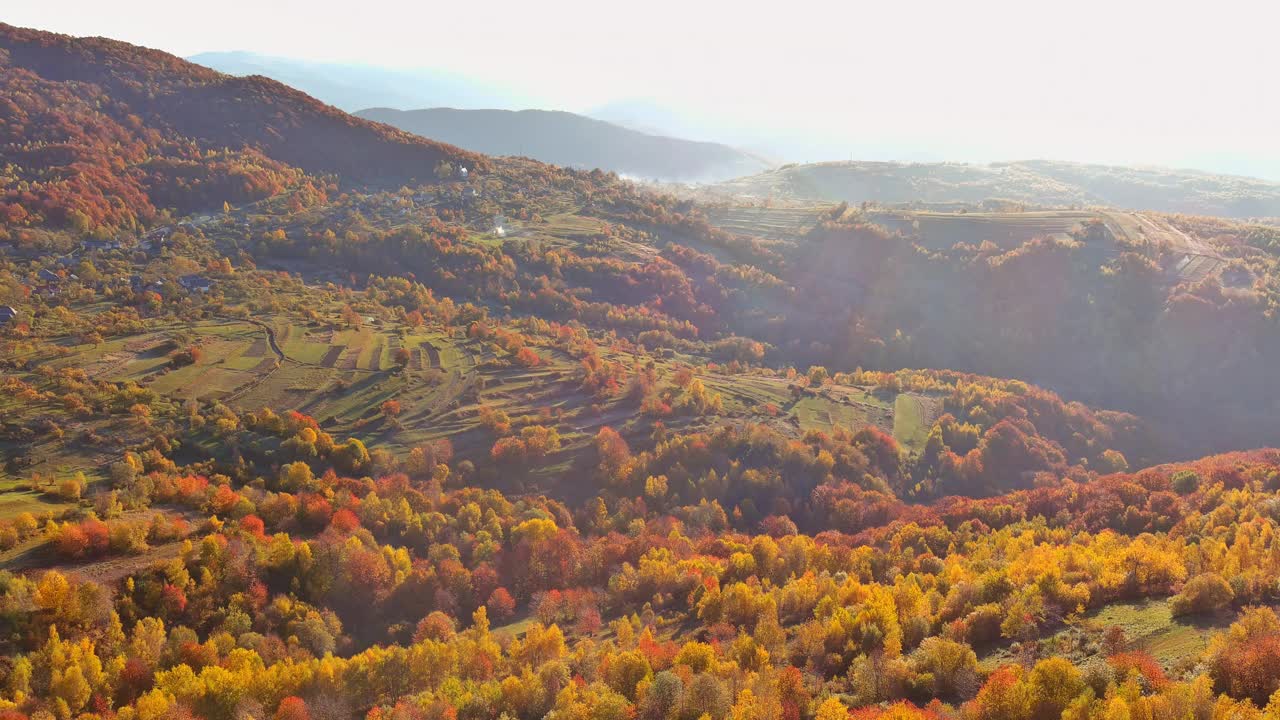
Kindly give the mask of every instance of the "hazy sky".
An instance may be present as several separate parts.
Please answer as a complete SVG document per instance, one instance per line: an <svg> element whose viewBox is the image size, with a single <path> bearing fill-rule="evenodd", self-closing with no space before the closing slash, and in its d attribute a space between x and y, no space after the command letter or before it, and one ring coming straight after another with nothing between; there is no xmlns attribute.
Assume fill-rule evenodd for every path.
<svg viewBox="0 0 1280 720"><path fill-rule="evenodd" d="M272 55L404 67L442 68L517 89L548 107L581 111L616 100L643 99L740 130L731 141L785 137L823 142L823 152L861 157L982 161L1034 158L1172 165L1248 173L1280 179L1280 50L1275 49L1280 10L1269 0L1203 2L1091 0L1063 3L981 0L965 2L701 2L694 0L619 2L577 0L361 2L274 0L117 0L12 2L0 18L9 23L81 35L104 35L185 55L214 50L248 50Z"/></svg>

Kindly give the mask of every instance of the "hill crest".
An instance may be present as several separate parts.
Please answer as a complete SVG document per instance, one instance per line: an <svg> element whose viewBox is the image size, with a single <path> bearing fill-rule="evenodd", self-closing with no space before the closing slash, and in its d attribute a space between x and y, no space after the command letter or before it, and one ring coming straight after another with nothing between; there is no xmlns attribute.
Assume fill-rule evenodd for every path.
<svg viewBox="0 0 1280 720"><path fill-rule="evenodd" d="M370 108L356 113L358 117L379 121L412 132L490 155L525 156L556 165L613 171L626 175L659 180L713 182L768 168L768 162L724 144L687 140L645 133L601 120L564 111L433 108L407 111L384 108Z"/></svg>
<svg viewBox="0 0 1280 720"><path fill-rule="evenodd" d="M1004 201L1044 207L1077 207L1093 205L1240 218L1280 216L1280 184L1251 178L1180 169L1112 166L1044 160L1030 160L987 164L945 163L903 163L876 161L841 161L788 165L764 173L721 183L713 190L727 194L818 201L944 204L978 204L990 201Z"/></svg>
<svg viewBox="0 0 1280 720"><path fill-rule="evenodd" d="M0 130L0 146L18 168L17 176L29 189L6 188L0 203L20 205L22 211L8 210L10 217L48 217L58 224L122 227L144 222L164 207L186 212L266 197L299 182L298 174L335 177L341 183L393 185L433 181L440 162L463 163L480 170L489 166L484 157L346 114L294 89L264 77L231 77L162 52L102 38L76 38L0 24L0 69L7 122Z"/></svg>

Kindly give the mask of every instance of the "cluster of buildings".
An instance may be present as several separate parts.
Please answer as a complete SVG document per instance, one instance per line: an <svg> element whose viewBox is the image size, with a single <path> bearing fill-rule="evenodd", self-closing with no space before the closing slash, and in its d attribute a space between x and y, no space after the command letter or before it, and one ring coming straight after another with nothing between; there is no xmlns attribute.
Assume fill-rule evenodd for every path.
<svg viewBox="0 0 1280 720"><path fill-rule="evenodd" d="M45 267L36 272L32 289L34 295L45 298L59 297L70 284L81 280L71 271L89 256L103 253L127 250L141 251L153 256L161 254L168 248L173 232L192 225L185 222L174 226L166 226L153 229L142 235L135 244L132 238L122 236L112 239L87 239L82 241L77 249L65 255L56 257ZM215 280L200 273L192 273L176 278L176 285L182 290L189 293L207 293L215 287ZM128 278L129 289L135 293L150 291L164 296L167 282L159 279L147 281L138 273ZM20 312L12 306L0 306L0 327L11 326L20 316ZM0 253L6 252L8 248L0 248Z"/></svg>
<svg viewBox="0 0 1280 720"><path fill-rule="evenodd" d="M65 283L80 279L74 274L68 272L64 275L57 273L46 268L39 270L36 277L37 283L34 292L41 297L50 298L58 296L63 290Z"/></svg>

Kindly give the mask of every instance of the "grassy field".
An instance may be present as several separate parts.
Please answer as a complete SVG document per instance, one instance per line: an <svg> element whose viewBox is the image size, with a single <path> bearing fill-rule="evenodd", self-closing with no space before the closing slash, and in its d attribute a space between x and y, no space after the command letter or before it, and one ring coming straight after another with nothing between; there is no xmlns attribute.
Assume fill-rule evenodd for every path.
<svg viewBox="0 0 1280 720"><path fill-rule="evenodd" d="M0 442L0 517L9 517L25 512L41 515L60 512L75 507L75 502L62 499L55 494L58 482L82 472L88 484L83 494L91 494L95 485L104 481L109 463L115 459L107 450L86 438L92 435L138 440L138 427L97 417L88 419L70 414L61 403L47 398L28 399L0 392L0 423L6 431ZM33 388L47 390L48 384L33 378Z"/></svg>
<svg viewBox="0 0 1280 720"><path fill-rule="evenodd" d="M899 443L913 450L917 450L923 447L937 414L936 409L937 400L910 393L900 393L894 400L893 425L892 432Z"/></svg>
<svg viewBox="0 0 1280 720"><path fill-rule="evenodd" d="M1126 641L1124 649L1147 651L1171 674L1178 676L1194 665L1207 647L1212 636L1226 629L1237 617L1235 612L1225 612L1207 616L1173 618L1167 598L1156 598L1132 602L1110 604L1086 616L1082 622L1059 630L1040 641L1039 654L1045 656L1059 654L1078 662L1100 653L1099 646L1103 633L1109 628L1118 627L1123 630ZM981 666L990 669L1012 660L1015 654L1009 646L1002 646L981 657Z"/></svg>
<svg viewBox="0 0 1280 720"><path fill-rule="evenodd" d="M77 437L77 431L91 428L88 424L68 423L65 435L60 440L38 434L29 444L0 440L0 457L24 456L32 463L11 473L0 462L0 518L9 517L28 511L37 516L51 513L55 514L75 507L77 503L60 498L54 492L57 482L82 472L89 485L83 491L86 496L92 494L96 485L105 481L108 465L114 458L100 449L87 445ZM33 487L31 479L38 476L50 482L47 486ZM99 422L92 427L100 432L108 432L109 428ZM34 411L43 416L50 409L39 407ZM117 428L116 432L130 434L130 428ZM5 417L20 417L16 412Z"/></svg>
<svg viewBox="0 0 1280 720"><path fill-rule="evenodd" d="M798 418L801 430L816 429L827 431L840 427L856 430L866 425L876 425L887 432L892 430L892 414L890 408L856 387L845 392L834 391L828 394L806 396L794 404L790 409Z"/></svg>
<svg viewBox="0 0 1280 720"><path fill-rule="evenodd" d="M72 503L62 502L51 496L27 489L19 489L19 481L12 479L0 479L0 518L12 517L28 512L37 517L51 512L55 512L72 507Z"/></svg>
<svg viewBox="0 0 1280 720"><path fill-rule="evenodd" d="M1105 627L1117 626L1123 628L1133 647L1149 652L1168 670L1188 661L1194 661L1204 650L1213 634L1226 628L1236 618L1234 613L1194 618L1174 618L1171 613L1169 603L1163 600L1147 600L1137 603L1115 604L1107 607L1089 618Z"/></svg>
<svg viewBox="0 0 1280 720"><path fill-rule="evenodd" d="M132 381L144 384L159 393L184 400L226 396L253 380L272 360L263 330L247 321L211 320L193 323L183 327L159 326L144 333L114 339L96 346L84 345L71 346L66 357L48 359L47 364L56 367L82 367L91 378L113 382ZM197 363L183 367L172 367L170 355L174 350L190 346L200 347L201 357Z"/></svg>
<svg viewBox="0 0 1280 720"><path fill-rule="evenodd" d="M709 389L721 393L725 400L726 415L746 415L758 421L770 421L771 417L765 410L771 405L777 409L776 422L790 425L800 433L812 429L829 432L838 427L855 431L868 425L874 425L891 434L908 452L921 449L937 413L937 401L931 398L905 393L890 398L859 387L839 385L825 387L819 392L806 392L797 398L792 396L789 382L782 378L708 375L703 378Z"/></svg>

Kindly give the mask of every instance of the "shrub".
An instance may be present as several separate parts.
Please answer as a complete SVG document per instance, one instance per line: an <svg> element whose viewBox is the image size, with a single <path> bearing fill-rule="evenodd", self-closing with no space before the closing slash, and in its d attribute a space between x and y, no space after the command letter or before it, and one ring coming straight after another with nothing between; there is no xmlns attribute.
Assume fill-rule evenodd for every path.
<svg viewBox="0 0 1280 720"><path fill-rule="evenodd" d="M1245 611L1226 633L1215 640L1210 647L1206 664L1215 690L1239 698L1247 698L1264 707L1270 698L1280 687L1280 620L1270 608L1256 608Z"/></svg>
<svg viewBox="0 0 1280 720"><path fill-rule="evenodd" d="M1131 651L1114 654L1106 660L1121 678L1125 677L1134 672L1138 673L1152 690L1162 690L1167 686L1169 681L1159 663L1151 654L1140 651Z"/></svg>
<svg viewBox="0 0 1280 720"><path fill-rule="evenodd" d="M63 557L73 559L82 557L88 552L89 540L86 534L79 526L70 524L60 529L54 540L54 546L58 554Z"/></svg>
<svg viewBox="0 0 1280 720"><path fill-rule="evenodd" d="M175 352L170 357L170 362L171 366L178 368L198 363L203 357L203 350L195 345Z"/></svg>
<svg viewBox="0 0 1280 720"><path fill-rule="evenodd" d="M929 637L912 654L910 659L913 671L929 679L924 688L927 696L963 696L977 686L977 658L973 650L965 644L937 637Z"/></svg>
<svg viewBox="0 0 1280 720"><path fill-rule="evenodd" d="M1235 595L1230 586L1221 576L1213 573L1206 573L1195 577L1188 581L1181 592L1171 599L1171 608L1173 616L1207 613L1226 607L1233 601Z"/></svg>
<svg viewBox="0 0 1280 720"><path fill-rule="evenodd" d="M79 501L82 495L85 485L84 479L82 474L78 473L76 476L60 481L57 487L57 495L61 498L68 501Z"/></svg>

